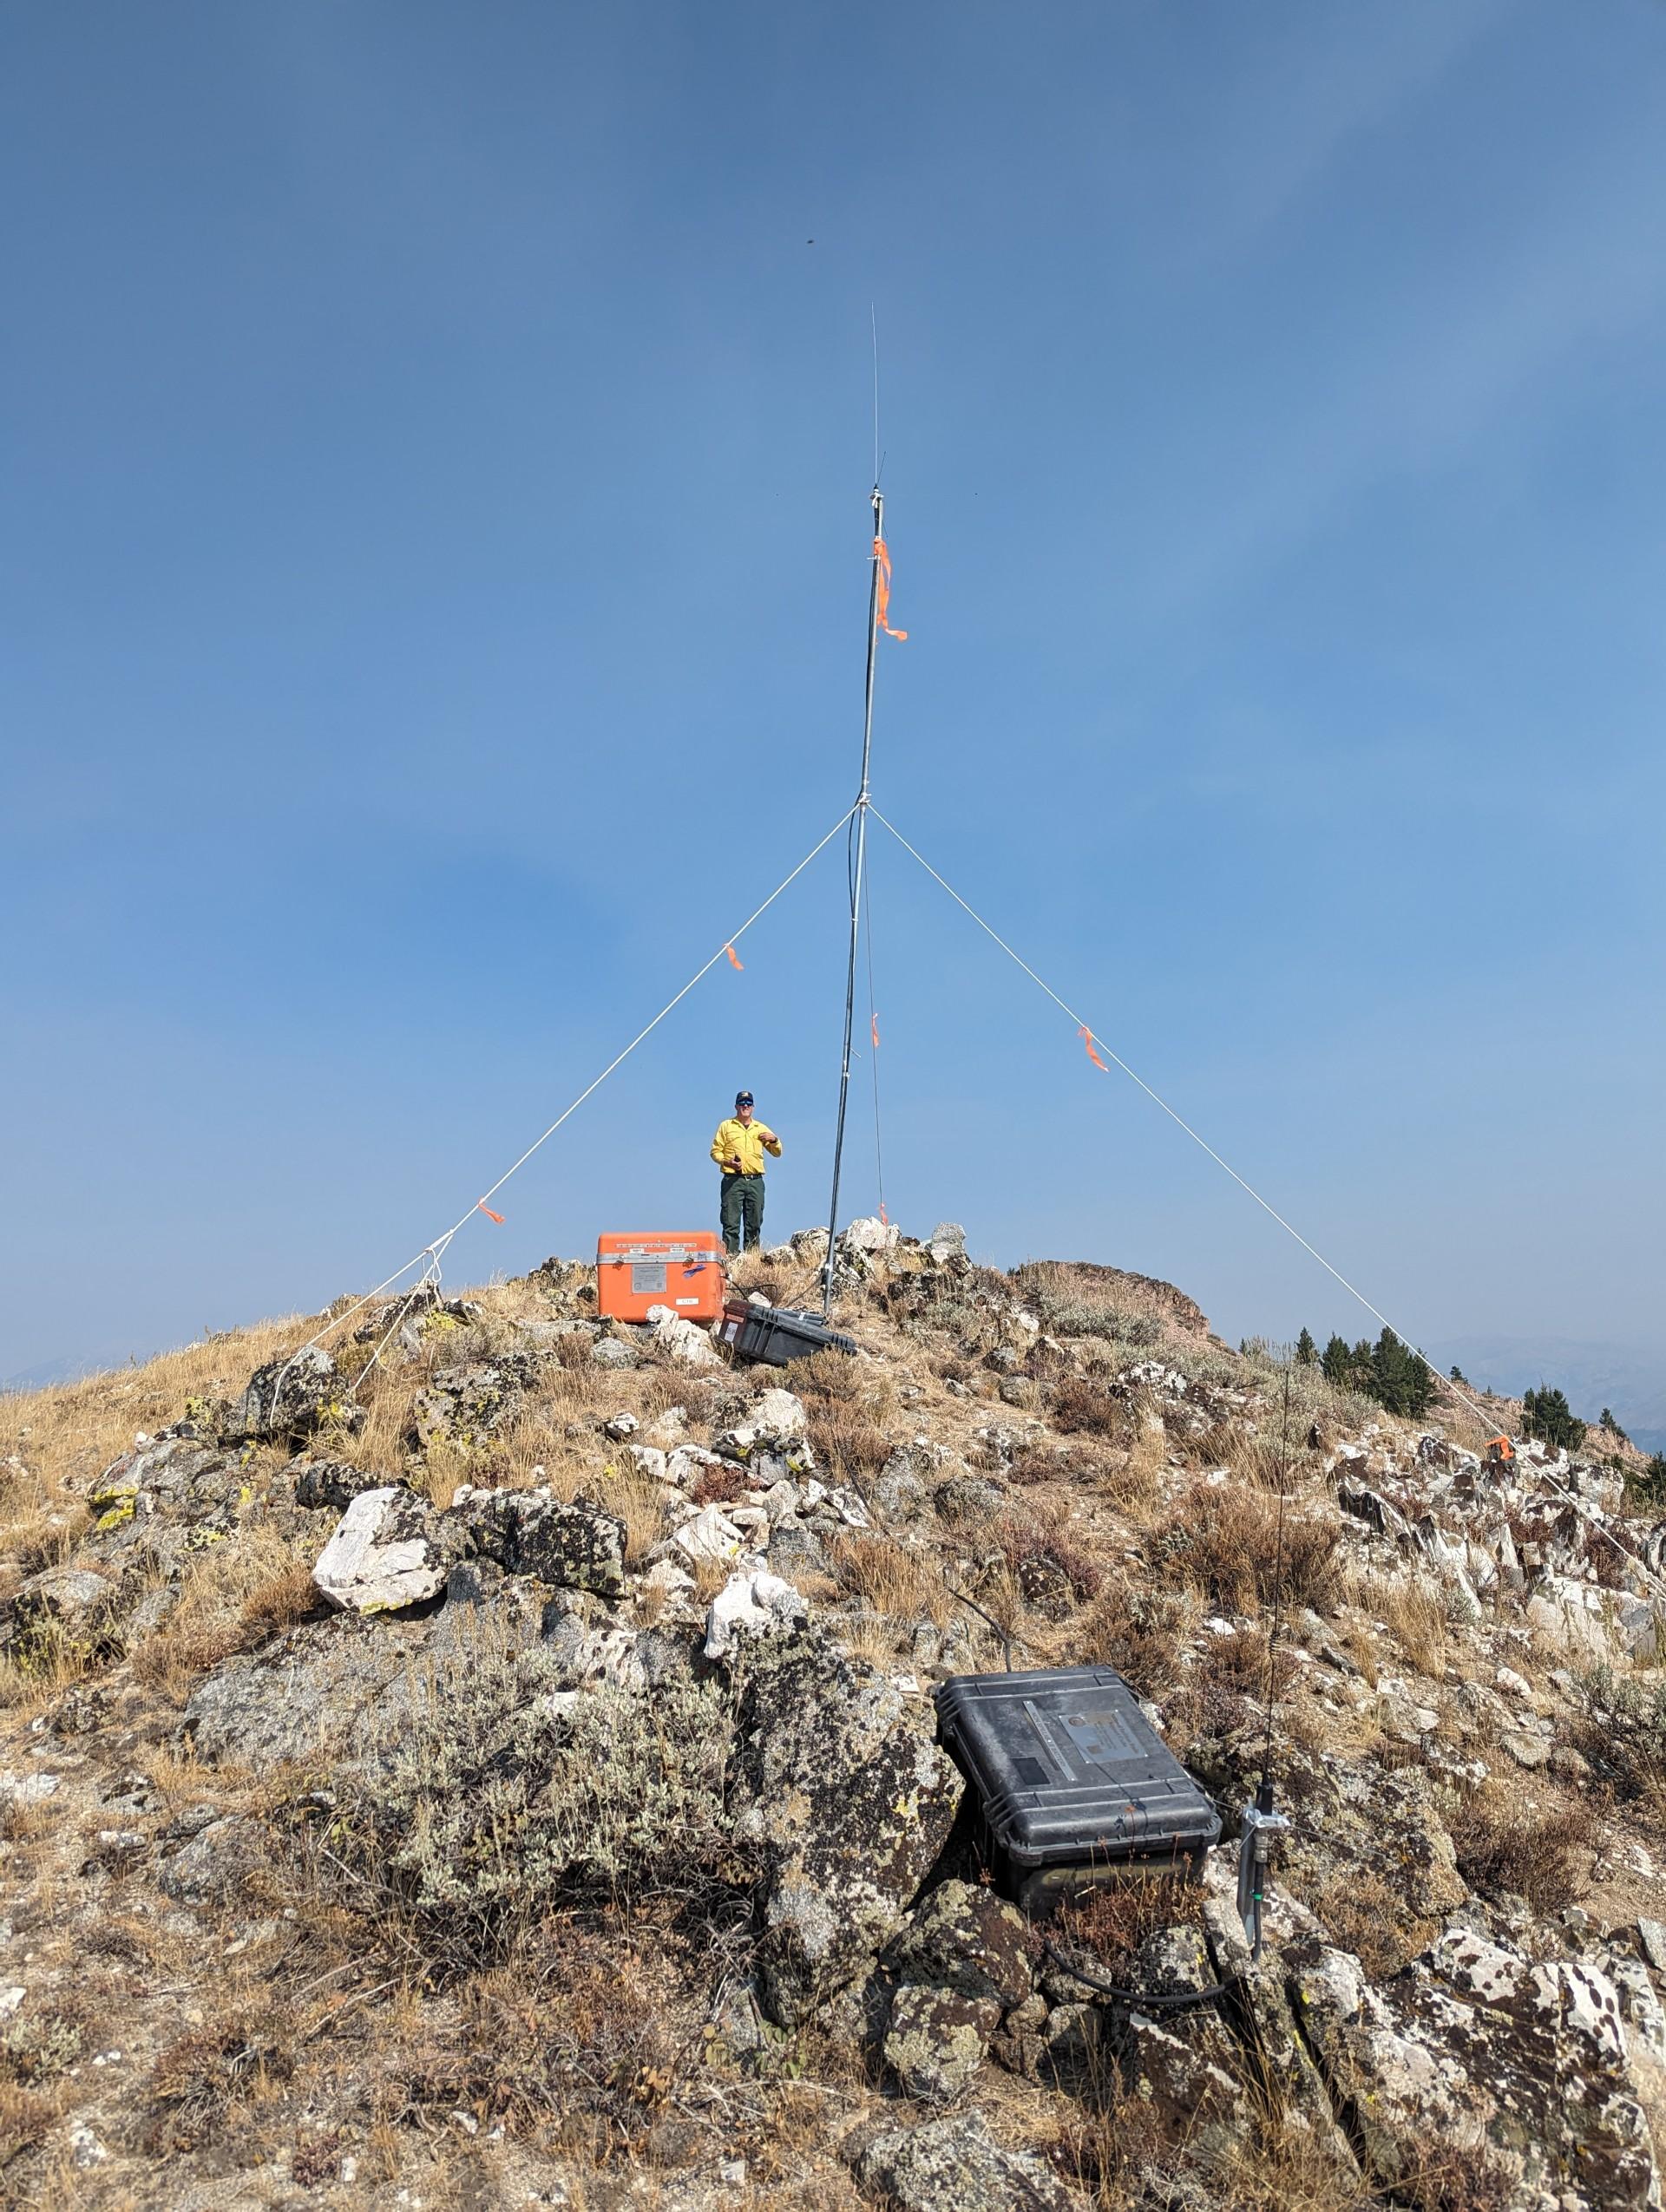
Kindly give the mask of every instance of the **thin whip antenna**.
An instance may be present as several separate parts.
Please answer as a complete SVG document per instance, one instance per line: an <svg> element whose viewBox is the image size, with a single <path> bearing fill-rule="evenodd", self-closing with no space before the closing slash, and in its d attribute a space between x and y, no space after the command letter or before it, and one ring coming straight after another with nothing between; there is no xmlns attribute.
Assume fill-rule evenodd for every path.
<svg viewBox="0 0 1666 2212"><path fill-rule="evenodd" d="M873 373L874 467L874 482L877 488L881 473L879 373L876 322L876 307L870 302L870 319L872 333Z"/></svg>

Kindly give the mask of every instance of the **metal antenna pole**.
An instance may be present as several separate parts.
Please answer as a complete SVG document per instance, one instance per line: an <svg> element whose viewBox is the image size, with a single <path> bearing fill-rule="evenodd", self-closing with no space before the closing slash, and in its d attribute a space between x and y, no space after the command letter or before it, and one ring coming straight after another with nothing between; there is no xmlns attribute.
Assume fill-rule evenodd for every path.
<svg viewBox="0 0 1666 2212"><path fill-rule="evenodd" d="M856 980L862 893L865 866L865 847L869 803L869 776L879 605L879 542L883 537L883 500L876 483L871 495L874 540L868 628L861 779L848 846L850 902L850 924L840 1083L836 1127L827 1252L823 1273L823 1319L830 1314L832 1301L837 1232L840 1179L848 1102Z"/></svg>

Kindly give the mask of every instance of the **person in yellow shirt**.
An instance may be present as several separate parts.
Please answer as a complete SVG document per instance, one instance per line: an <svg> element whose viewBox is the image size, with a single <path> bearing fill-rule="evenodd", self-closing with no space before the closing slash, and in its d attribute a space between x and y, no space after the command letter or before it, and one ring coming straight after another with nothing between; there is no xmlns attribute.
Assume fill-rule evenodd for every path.
<svg viewBox="0 0 1666 2212"><path fill-rule="evenodd" d="M754 1103L751 1092L744 1090L736 1096L734 1116L720 1122L711 1147L711 1156L722 1168L720 1220L725 1251L737 1255L744 1246L756 1250L760 1247L764 1201L764 1152L779 1158L783 1146L773 1131L754 1117Z"/></svg>

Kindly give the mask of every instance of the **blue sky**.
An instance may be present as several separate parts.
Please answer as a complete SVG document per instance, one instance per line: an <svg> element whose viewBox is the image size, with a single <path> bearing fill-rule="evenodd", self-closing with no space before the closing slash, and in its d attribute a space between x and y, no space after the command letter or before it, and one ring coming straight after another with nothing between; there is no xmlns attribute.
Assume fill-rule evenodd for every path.
<svg viewBox="0 0 1666 2212"><path fill-rule="evenodd" d="M0 344L0 709L7 1220L0 1373L127 1355L372 1281L456 1217L834 822L854 794L872 447L869 308L877 311L895 618L912 633L881 665L875 793L898 827L1246 1176L1430 1351L1481 1336L1657 1346L1665 1334L1661 723L1666 625L1666 10L1638 0L976 6L200 4L11 10L0 34L0 173L9 292ZM888 1201L906 1227L961 1218L986 1257L1094 1256L1177 1279L1231 1336L1369 1321L1120 1077L1095 1074L1068 1024L881 833L873 887ZM842 875L831 849L702 985L451 1250L458 1280L591 1248L599 1228L698 1222L713 1212L709 1131L741 1081L785 1137L770 1219L782 1231L823 1213L836 1063ZM865 1106L846 1188L874 1202Z"/></svg>

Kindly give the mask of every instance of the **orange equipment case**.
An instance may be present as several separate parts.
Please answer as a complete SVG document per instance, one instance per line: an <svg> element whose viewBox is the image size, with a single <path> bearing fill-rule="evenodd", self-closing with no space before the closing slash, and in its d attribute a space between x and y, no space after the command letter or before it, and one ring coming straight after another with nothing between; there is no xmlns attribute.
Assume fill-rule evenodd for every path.
<svg viewBox="0 0 1666 2212"><path fill-rule="evenodd" d="M643 1323L652 1306L665 1306L683 1318L699 1321L714 1320L723 1311L725 1291L721 1241L716 1232L602 1234L598 1243L598 1310L600 1315L626 1322Z"/></svg>

